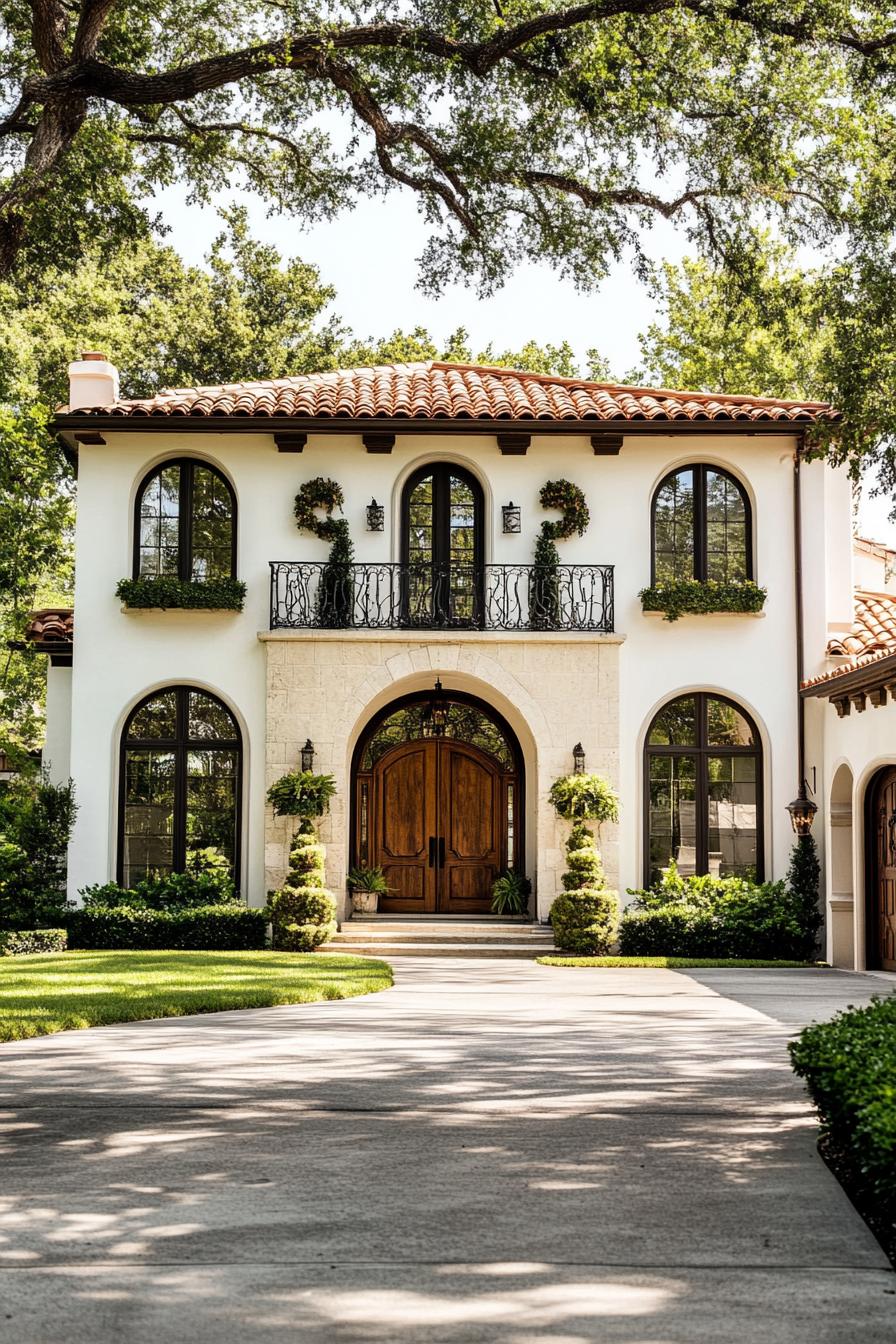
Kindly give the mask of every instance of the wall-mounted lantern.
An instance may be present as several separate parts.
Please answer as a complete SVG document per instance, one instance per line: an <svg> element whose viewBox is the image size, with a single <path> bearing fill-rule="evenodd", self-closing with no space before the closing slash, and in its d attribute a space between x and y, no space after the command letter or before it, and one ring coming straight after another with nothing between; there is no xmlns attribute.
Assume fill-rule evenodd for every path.
<svg viewBox="0 0 896 1344"><path fill-rule="evenodd" d="M810 834L815 815L817 811L817 806L808 796L807 792L808 786L806 781L802 779L797 798L787 805L787 810L790 814L793 830L799 836L806 836Z"/></svg>
<svg viewBox="0 0 896 1344"><path fill-rule="evenodd" d="M504 534L519 534L521 530L521 511L520 506L514 505L512 499L509 503L502 506L502 522Z"/></svg>
<svg viewBox="0 0 896 1344"><path fill-rule="evenodd" d="M384 517L385 513L384 506L380 504L372 497L371 503L366 507L367 530L371 532L382 532L384 529Z"/></svg>
<svg viewBox="0 0 896 1344"><path fill-rule="evenodd" d="M311 740L307 738L305 743L301 750L301 770L310 772L313 768L314 750Z"/></svg>
<svg viewBox="0 0 896 1344"><path fill-rule="evenodd" d="M580 741L573 747L573 773L578 775L585 773L585 753Z"/></svg>

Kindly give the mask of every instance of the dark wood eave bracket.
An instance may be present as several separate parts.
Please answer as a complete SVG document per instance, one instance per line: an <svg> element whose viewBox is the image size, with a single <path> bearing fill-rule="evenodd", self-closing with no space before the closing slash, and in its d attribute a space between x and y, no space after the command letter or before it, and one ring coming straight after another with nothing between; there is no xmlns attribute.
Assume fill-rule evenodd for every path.
<svg viewBox="0 0 896 1344"><path fill-rule="evenodd" d="M802 688L800 693L803 698L826 698L834 706L839 717L847 717L854 708L859 713L864 712L867 702L876 708L885 706L890 698L896 703L896 651L868 664L843 672L835 678Z"/></svg>
<svg viewBox="0 0 896 1344"><path fill-rule="evenodd" d="M524 455L534 437L588 437L597 456L618 455L624 437L711 434L716 435L802 437L809 421L777 421L685 419L619 420L506 420L378 418L322 418L295 420L285 417L253 416L126 416L59 414L51 421L50 430L58 436L68 454L76 454L78 443L103 444L108 433L264 434L272 436L281 452L302 452L310 435L360 435L369 453L390 453L397 435L494 436L502 454Z"/></svg>

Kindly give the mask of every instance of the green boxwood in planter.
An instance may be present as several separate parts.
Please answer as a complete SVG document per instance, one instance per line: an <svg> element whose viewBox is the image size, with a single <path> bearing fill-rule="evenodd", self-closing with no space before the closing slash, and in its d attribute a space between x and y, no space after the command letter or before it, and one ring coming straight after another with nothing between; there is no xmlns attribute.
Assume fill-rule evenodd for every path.
<svg viewBox="0 0 896 1344"><path fill-rule="evenodd" d="M618 820L618 796L603 777L595 773L569 774L557 779L551 787L549 798L559 816L572 821L591 820L600 823Z"/></svg>
<svg viewBox="0 0 896 1344"><path fill-rule="evenodd" d="M639 592L643 611L663 612L667 621L674 622L685 614L758 612L763 609L768 591L751 581L737 582L720 582L709 580L683 579L659 582Z"/></svg>
<svg viewBox="0 0 896 1344"><path fill-rule="evenodd" d="M234 578L224 577L215 579L186 581L173 576L142 576L135 579L123 579L117 584L116 595L131 609L173 609L242 611L247 584Z"/></svg>
<svg viewBox="0 0 896 1344"><path fill-rule="evenodd" d="M297 816L305 818L316 818L328 810L330 800L336 792L334 776L299 770L282 777L271 786L266 795L277 816Z"/></svg>

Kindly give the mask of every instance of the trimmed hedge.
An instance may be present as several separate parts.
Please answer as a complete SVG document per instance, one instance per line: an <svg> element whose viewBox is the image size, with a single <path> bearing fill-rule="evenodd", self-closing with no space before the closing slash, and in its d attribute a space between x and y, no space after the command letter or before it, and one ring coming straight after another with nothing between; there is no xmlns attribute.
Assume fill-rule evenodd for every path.
<svg viewBox="0 0 896 1344"><path fill-rule="evenodd" d="M57 953L65 951L67 946L67 931L63 928L23 930L0 932L0 956L20 956L41 953Z"/></svg>
<svg viewBox="0 0 896 1344"><path fill-rule="evenodd" d="M868 1007L843 1011L830 1021L808 1027L789 1046L794 1071L803 1078L820 1115L823 1151L891 1255L896 1247L896 996L874 1000Z"/></svg>
<svg viewBox="0 0 896 1344"><path fill-rule="evenodd" d="M208 905L188 908L161 910L123 906L76 910L68 915L68 940L70 948L84 950L259 950L265 948L266 914L262 909L228 905Z"/></svg>
<svg viewBox="0 0 896 1344"><path fill-rule="evenodd" d="M116 588L116 596L132 609L171 609L242 610L246 592L246 583L233 578L225 577L215 579L187 581L173 576L142 576L135 579L121 579Z"/></svg>

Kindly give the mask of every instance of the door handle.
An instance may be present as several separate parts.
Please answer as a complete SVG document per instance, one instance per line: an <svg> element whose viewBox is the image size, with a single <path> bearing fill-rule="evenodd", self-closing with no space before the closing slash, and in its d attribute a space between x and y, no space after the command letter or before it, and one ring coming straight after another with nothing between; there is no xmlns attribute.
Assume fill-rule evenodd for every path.
<svg viewBox="0 0 896 1344"><path fill-rule="evenodd" d="M438 864L440 868L444 868L445 862L445 841L444 837L439 837L438 846L439 855L438 860Z"/></svg>
<svg viewBox="0 0 896 1344"><path fill-rule="evenodd" d="M430 835L429 842L429 866L433 867L435 863L436 853L436 837Z"/></svg>

